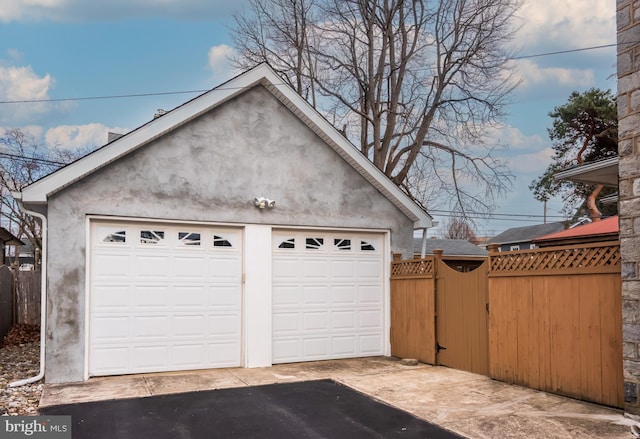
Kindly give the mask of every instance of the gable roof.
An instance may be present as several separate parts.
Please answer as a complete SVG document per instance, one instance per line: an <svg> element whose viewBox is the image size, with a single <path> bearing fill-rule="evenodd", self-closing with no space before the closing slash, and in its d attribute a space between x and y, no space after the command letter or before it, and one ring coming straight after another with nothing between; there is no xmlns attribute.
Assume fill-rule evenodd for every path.
<svg viewBox="0 0 640 439"><path fill-rule="evenodd" d="M0 242L1 242L6 245L12 245L25 246L25 243L14 235L8 230L3 227L0 227Z"/></svg>
<svg viewBox="0 0 640 439"><path fill-rule="evenodd" d="M434 249L443 249L443 256L485 256L489 253L484 249L473 244L468 241L459 239L426 239L426 254L433 254ZM414 238L413 247L415 253L421 253L422 247L422 238Z"/></svg>
<svg viewBox="0 0 640 439"><path fill-rule="evenodd" d="M553 222L555 223L550 223L513 228L508 229L491 239L485 244L490 244L494 243L501 244L506 244L532 241L535 238L544 235L560 231L565 229L564 223L558 222Z"/></svg>
<svg viewBox="0 0 640 439"><path fill-rule="evenodd" d="M591 236L596 236L609 235L616 236L619 231L619 223L618 216L614 216L604 219L558 232L553 233L538 237L533 240L534 242L543 241L549 241L564 240L570 238L579 238Z"/></svg>
<svg viewBox="0 0 640 439"><path fill-rule="evenodd" d="M251 87L262 85L358 172L404 214L413 221L415 228L432 227L432 217L414 202L318 112L279 77L272 68L265 64L261 64L256 67L197 97L111 142L90 154L31 184L13 195L24 203L33 204L46 204L49 197L64 188L163 135L181 126L232 99Z"/></svg>

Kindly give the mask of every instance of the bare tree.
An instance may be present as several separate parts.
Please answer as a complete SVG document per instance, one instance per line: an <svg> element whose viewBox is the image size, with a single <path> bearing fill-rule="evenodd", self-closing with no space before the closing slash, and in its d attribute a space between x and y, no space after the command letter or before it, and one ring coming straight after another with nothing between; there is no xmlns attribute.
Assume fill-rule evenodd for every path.
<svg viewBox="0 0 640 439"><path fill-rule="evenodd" d="M24 213L10 193L18 191L23 187L52 172L89 151L89 147L71 151L54 147L49 148L37 139L19 129L8 129L0 138L0 224L11 231L15 235L24 240L28 240L32 244L34 251L34 255L38 255L42 248L40 223L33 217Z"/></svg>
<svg viewBox="0 0 640 439"><path fill-rule="evenodd" d="M309 43L316 5L314 0L249 0L251 14L234 14L235 25L232 36L236 49L243 57L236 60L236 66L242 68L252 67L263 62L269 62L288 84L315 107L316 103L314 69Z"/></svg>
<svg viewBox="0 0 640 439"><path fill-rule="evenodd" d="M446 231L443 235L443 238L448 239L459 239L468 241L474 243L477 241L477 237L471 226L468 221L463 218L456 218L451 219L448 224Z"/></svg>
<svg viewBox="0 0 640 439"><path fill-rule="evenodd" d="M514 86L509 66L507 45L514 32L513 19L519 0L376 0L252 0L249 15L237 16L234 32L237 49L236 67L246 68L267 61L305 98L312 96L311 103L326 115L345 132L372 162L417 201L434 203L434 193L447 200L447 205L465 218L469 210L490 212L494 202L509 186L512 177L508 169L495 156L497 146L486 144L487 130L503 118L507 98Z"/></svg>

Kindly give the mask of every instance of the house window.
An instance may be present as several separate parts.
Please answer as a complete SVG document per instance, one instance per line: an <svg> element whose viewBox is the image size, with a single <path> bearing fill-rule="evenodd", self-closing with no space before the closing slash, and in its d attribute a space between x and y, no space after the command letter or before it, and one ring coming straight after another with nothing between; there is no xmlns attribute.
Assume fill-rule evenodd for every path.
<svg viewBox="0 0 640 439"><path fill-rule="evenodd" d="M365 241L361 241L361 250L364 251L375 251L375 249L373 245Z"/></svg>
<svg viewBox="0 0 640 439"><path fill-rule="evenodd" d="M530 243L530 249L535 249L539 247L537 245L532 243L531 245Z"/></svg>
<svg viewBox="0 0 640 439"><path fill-rule="evenodd" d="M178 232L178 239L179 245L184 246L201 246L201 237L200 233L192 232Z"/></svg>
<svg viewBox="0 0 640 439"><path fill-rule="evenodd" d="M165 231L140 230L140 244L161 244L165 237Z"/></svg>
<svg viewBox="0 0 640 439"><path fill-rule="evenodd" d="M118 231L114 232L108 234L104 237L103 242L114 243L122 243L126 242L126 232L127 231L123 230L122 231Z"/></svg>
<svg viewBox="0 0 640 439"><path fill-rule="evenodd" d="M510 247L510 251L516 251L520 250L520 246L518 245L511 245Z"/></svg>
<svg viewBox="0 0 640 439"><path fill-rule="evenodd" d="M295 248L295 238L291 238L284 241L279 244L278 248L283 249L291 249Z"/></svg>
<svg viewBox="0 0 640 439"><path fill-rule="evenodd" d="M306 238L306 249L312 249L317 250L321 248L323 246L324 240L323 238Z"/></svg>
<svg viewBox="0 0 640 439"><path fill-rule="evenodd" d="M334 239L334 246L339 250L351 250L351 240L349 239L343 239L338 238Z"/></svg>
<svg viewBox="0 0 640 439"><path fill-rule="evenodd" d="M216 235L214 235L213 242L213 246L216 247L232 247L232 244L226 239L220 236Z"/></svg>

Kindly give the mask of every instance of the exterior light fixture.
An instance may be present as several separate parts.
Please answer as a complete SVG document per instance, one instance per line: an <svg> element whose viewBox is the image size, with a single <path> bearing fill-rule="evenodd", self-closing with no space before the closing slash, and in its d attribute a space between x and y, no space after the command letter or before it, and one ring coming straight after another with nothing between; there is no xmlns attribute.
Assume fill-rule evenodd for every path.
<svg viewBox="0 0 640 439"><path fill-rule="evenodd" d="M266 209L264 208L273 209L275 206L276 202L267 198L263 197L257 197L255 198L254 199L254 206L260 209Z"/></svg>

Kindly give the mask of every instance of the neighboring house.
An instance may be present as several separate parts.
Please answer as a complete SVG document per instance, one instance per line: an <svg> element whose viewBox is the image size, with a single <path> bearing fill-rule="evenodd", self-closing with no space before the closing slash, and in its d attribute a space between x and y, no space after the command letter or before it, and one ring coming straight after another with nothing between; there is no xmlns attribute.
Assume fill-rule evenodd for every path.
<svg viewBox="0 0 640 439"><path fill-rule="evenodd" d="M46 382L78 382L93 376L225 367L261 367L281 363L390 354L390 263L392 252L407 258L413 253L413 230L432 227L432 218L399 189L326 120L264 64L253 69L153 120L15 194L31 213L45 220L48 237L42 256L47 268Z"/></svg>
<svg viewBox="0 0 640 439"><path fill-rule="evenodd" d="M2 264L9 266L12 264L15 259L15 253L20 246L24 246L25 244L8 230L3 227L0 227L0 248L2 252L3 258ZM9 247L14 247L13 254L9 254Z"/></svg>
<svg viewBox="0 0 640 439"><path fill-rule="evenodd" d="M24 267L28 267L35 268L35 262L36 260L34 252L33 245L29 240L24 245L19 248L18 254L19 258L20 266Z"/></svg>
<svg viewBox="0 0 640 439"><path fill-rule="evenodd" d="M595 222L575 227L569 229L535 238L532 242L540 247L557 246L580 244L610 241L614 241L619 239L619 220L618 216L614 216Z"/></svg>
<svg viewBox="0 0 640 439"><path fill-rule="evenodd" d="M465 240L457 239L427 239L426 244L425 255L433 255L434 250L439 249L443 251L442 258L449 266L459 271L464 272L471 271L483 263L486 259L488 252L484 249ZM414 238L414 257L420 257L422 249L422 238Z"/></svg>
<svg viewBox="0 0 640 439"><path fill-rule="evenodd" d="M609 187L618 188L619 157L616 156L593 162L585 163L569 168L554 174L554 178L560 180L565 180L592 185L600 184ZM619 197L617 193L598 198L599 204L604 205L617 204Z"/></svg>
<svg viewBox="0 0 640 439"><path fill-rule="evenodd" d="M491 244L499 244L499 251L510 251L525 250L537 248L533 240L540 236L560 231L565 229L565 225L560 222L549 223L508 229L493 238L486 243L487 247Z"/></svg>

